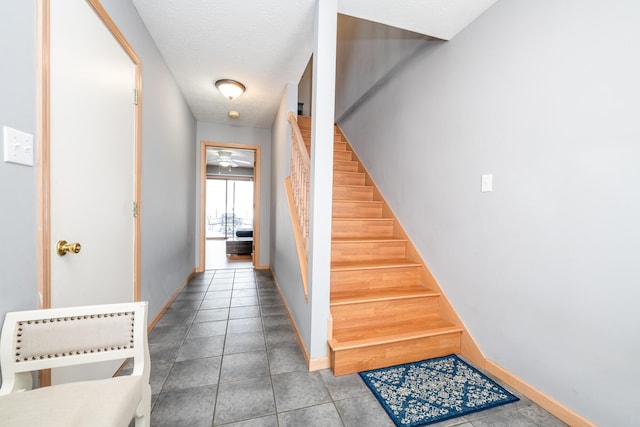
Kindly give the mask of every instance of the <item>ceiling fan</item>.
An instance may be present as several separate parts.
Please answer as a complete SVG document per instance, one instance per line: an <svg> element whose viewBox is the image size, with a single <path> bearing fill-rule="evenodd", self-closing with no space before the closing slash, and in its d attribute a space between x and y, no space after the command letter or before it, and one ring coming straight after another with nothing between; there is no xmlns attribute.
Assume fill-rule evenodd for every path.
<svg viewBox="0 0 640 427"><path fill-rule="evenodd" d="M233 157L233 152L226 150L220 150L216 152L218 156L217 161L218 165L222 167L237 167L243 165L253 166L253 163L245 160L241 160Z"/></svg>

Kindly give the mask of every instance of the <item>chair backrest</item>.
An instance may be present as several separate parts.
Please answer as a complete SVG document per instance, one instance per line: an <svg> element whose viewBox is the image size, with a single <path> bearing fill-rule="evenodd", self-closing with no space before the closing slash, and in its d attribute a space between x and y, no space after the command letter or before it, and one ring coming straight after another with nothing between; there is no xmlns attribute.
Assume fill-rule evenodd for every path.
<svg viewBox="0 0 640 427"><path fill-rule="evenodd" d="M104 361L130 358L134 359L134 375L148 375L149 367L149 359L147 339L147 302L126 303L36 310L7 313L5 319L0 340L0 364L2 368L3 386L6 381L12 382L15 374L43 369Z"/></svg>

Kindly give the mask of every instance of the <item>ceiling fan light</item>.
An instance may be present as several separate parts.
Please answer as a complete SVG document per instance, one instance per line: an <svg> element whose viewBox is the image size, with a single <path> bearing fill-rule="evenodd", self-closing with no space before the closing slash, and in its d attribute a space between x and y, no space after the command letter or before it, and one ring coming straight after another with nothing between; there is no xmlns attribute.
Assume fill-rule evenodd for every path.
<svg viewBox="0 0 640 427"><path fill-rule="evenodd" d="M222 161L218 162L219 166L223 167L227 167L231 166L231 163L228 161Z"/></svg>
<svg viewBox="0 0 640 427"><path fill-rule="evenodd" d="M220 79L215 82L215 85L222 94L230 100L232 100L238 97L243 94L246 88L243 84L234 80L228 79Z"/></svg>

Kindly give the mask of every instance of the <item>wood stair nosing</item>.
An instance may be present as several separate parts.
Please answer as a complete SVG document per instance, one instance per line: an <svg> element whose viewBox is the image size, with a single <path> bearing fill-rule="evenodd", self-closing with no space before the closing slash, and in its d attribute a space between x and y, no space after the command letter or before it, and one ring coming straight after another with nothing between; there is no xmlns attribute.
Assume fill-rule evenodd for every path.
<svg viewBox="0 0 640 427"><path fill-rule="evenodd" d="M370 289L344 290L331 291L330 302L331 307L342 305L359 304L380 301L389 301L401 299L407 299L425 297L440 297L440 292L436 290L430 289L419 283L406 285L401 287Z"/></svg>
<svg viewBox="0 0 640 427"><path fill-rule="evenodd" d="M420 263L406 259L397 259L391 260L369 262L331 262L331 271L343 271L366 270L391 269L395 268L412 267L418 268L422 266Z"/></svg>
<svg viewBox="0 0 640 427"><path fill-rule="evenodd" d="M406 322L400 325L397 324L375 329L362 327L348 330L334 330L333 337L329 343L333 350L340 350L365 347L391 343L395 343L418 338L446 335L453 334L458 334L462 332L461 328L448 322L438 319L419 319L419 321L408 325Z"/></svg>

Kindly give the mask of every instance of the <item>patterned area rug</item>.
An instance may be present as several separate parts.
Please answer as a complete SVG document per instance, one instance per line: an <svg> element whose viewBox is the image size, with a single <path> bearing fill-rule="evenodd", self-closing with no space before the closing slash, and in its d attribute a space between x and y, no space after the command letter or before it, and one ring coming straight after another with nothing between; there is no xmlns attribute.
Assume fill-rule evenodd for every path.
<svg viewBox="0 0 640 427"><path fill-rule="evenodd" d="M423 426L516 401L520 400L455 355L443 357L358 373L380 402L383 407L397 426L408 427Z"/></svg>

